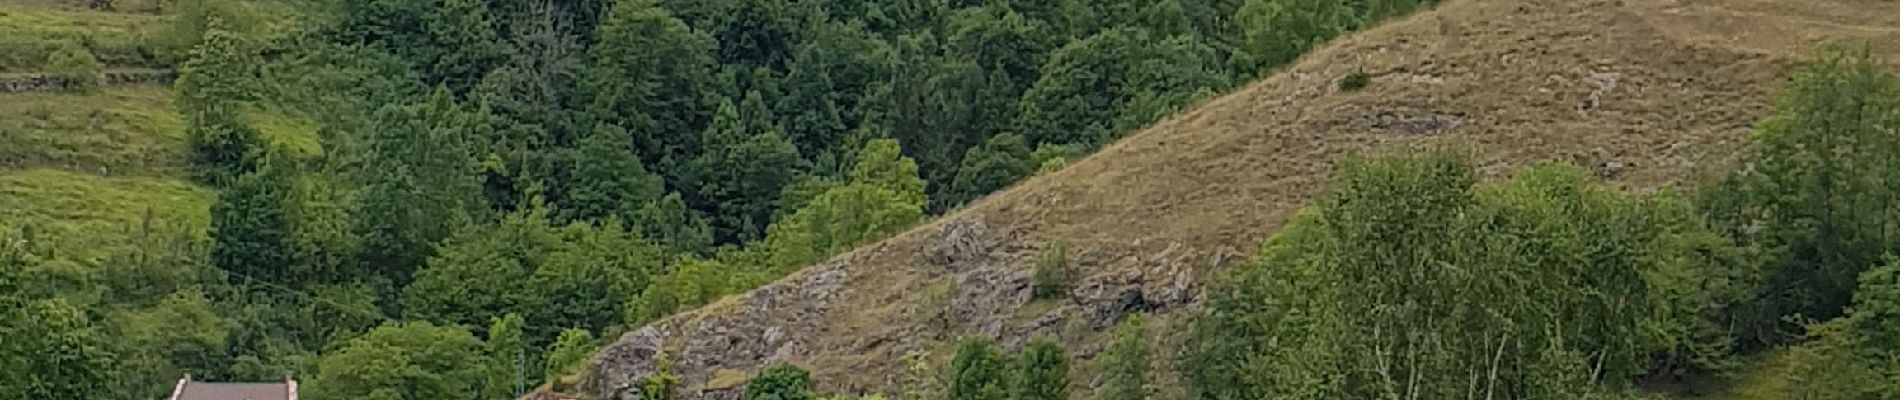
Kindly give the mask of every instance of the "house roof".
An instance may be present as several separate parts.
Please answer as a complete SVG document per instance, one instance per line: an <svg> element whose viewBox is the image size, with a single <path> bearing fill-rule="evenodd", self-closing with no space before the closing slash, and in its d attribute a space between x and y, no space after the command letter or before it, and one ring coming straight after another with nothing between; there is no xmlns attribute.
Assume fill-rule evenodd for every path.
<svg viewBox="0 0 1900 400"><path fill-rule="evenodd" d="M288 380L281 382L257 383L219 383L192 381L188 375L178 383L170 400L297 400L297 385L295 380Z"/></svg>

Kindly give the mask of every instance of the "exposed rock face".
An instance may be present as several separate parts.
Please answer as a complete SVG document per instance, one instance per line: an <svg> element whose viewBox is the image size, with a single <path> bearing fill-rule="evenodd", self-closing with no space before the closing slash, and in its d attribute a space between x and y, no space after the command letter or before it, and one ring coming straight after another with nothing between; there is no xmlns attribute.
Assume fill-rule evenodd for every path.
<svg viewBox="0 0 1900 400"><path fill-rule="evenodd" d="M684 398L701 399L737 398L735 388L722 386L731 382L711 382L711 373L722 370L752 371L762 366L813 353L808 341L823 335L820 322L829 310L848 273L842 260L810 270L793 280L781 280L734 299L737 304L715 304L708 308L722 308L728 312L705 312L701 318L671 318L623 335L616 343L602 350L592 362L592 369L582 387L596 399L632 400L640 397L640 381L659 368L658 360L663 352L669 357L675 374L681 378L679 387Z"/></svg>
<svg viewBox="0 0 1900 400"><path fill-rule="evenodd" d="M982 218L961 218L946 222L939 231L932 235L931 247L928 252L931 262L936 265L948 267L955 271L957 266L965 266L983 259L997 244L998 238L991 234L988 226Z"/></svg>
<svg viewBox="0 0 1900 400"><path fill-rule="evenodd" d="M1041 250L1010 239L1016 237L1006 229L994 229L978 214L943 223L930 233L917 235L918 252L898 246L881 246L847 256L746 294L627 333L597 355L580 389L593 399L630 400L640 398L640 382L659 368L658 361L664 352L679 383L675 398L705 400L741 398L743 379L774 363L869 356L880 363L955 340L958 335L981 335L999 340L1005 347L1014 348L1037 336L1051 337L1103 331L1130 313L1164 311L1192 303L1195 288L1175 245L1143 257L1092 252L1069 257L1079 275L1065 298L1048 300L1035 314L1022 313L1032 302L1032 264ZM892 306L873 332L841 333L831 329L857 312L876 314L874 310L839 310L834 307L848 296L886 292L892 288L863 285L872 279L853 275L880 273L859 268L889 267L889 256L922 253L926 259L906 275L925 275L918 287L938 286L939 294L905 293L916 297L903 306ZM870 385L817 382L833 390L855 392L887 390L901 374L896 370L854 371L875 378ZM1078 349L1073 352L1086 356L1100 349Z"/></svg>
<svg viewBox="0 0 1900 400"><path fill-rule="evenodd" d="M1032 293L1031 284L1032 280L1031 271L1027 269L993 265L982 267L962 273L954 294L951 299L954 318L969 333L995 338L1009 337L1006 326L1009 317L1019 308L1030 301Z"/></svg>

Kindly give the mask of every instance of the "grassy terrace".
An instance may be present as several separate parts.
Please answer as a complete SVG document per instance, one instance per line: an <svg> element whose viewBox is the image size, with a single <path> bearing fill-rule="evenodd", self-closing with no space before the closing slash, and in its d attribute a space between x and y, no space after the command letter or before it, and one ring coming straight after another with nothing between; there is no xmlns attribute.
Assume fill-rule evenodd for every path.
<svg viewBox="0 0 1900 400"><path fill-rule="evenodd" d="M0 219L15 225L31 226L42 240L50 240L67 255L80 259L97 260L109 254L110 250L127 242L126 235L149 214L153 220L182 226L201 232L208 222L208 209L214 194L211 190L182 179L162 177L110 177L40 168L22 170L0 171Z"/></svg>
<svg viewBox="0 0 1900 400"><path fill-rule="evenodd" d="M0 93L0 168L46 168L108 176L146 176L175 175L183 171L184 144L182 123L174 108L168 88L159 85L105 86L88 93L54 92Z"/></svg>
<svg viewBox="0 0 1900 400"><path fill-rule="evenodd" d="M113 67L156 67L162 62L153 45L153 39L162 27L167 17L146 13L112 12L78 9L53 2L37 1L0 0L0 72L28 72L37 70L51 50L63 42L75 42L92 51L101 62Z"/></svg>

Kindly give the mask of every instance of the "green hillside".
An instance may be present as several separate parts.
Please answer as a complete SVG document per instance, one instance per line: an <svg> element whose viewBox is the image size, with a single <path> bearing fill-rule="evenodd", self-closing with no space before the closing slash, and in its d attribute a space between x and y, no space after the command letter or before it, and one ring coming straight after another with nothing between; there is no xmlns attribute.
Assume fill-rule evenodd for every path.
<svg viewBox="0 0 1900 400"><path fill-rule="evenodd" d="M78 2L9 0L0 4L0 73L36 72L51 51L66 42L75 43L93 53L95 57L108 66L118 68L148 68L161 67L165 64L155 43L168 17L149 13L97 11L70 6Z"/></svg>
<svg viewBox="0 0 1900 400"><path fill-rule="evenodd" d="M209 382L300 380L305 400L701 399L1111 400L1406 399L1849 399L1899 396L1900 323L1900 143L1900 82L1892 68L1900 5L1867 0L1713 0L1698 2L1451 0L0 0L0 391L38 400L163 398L182 375Z"/></svg>

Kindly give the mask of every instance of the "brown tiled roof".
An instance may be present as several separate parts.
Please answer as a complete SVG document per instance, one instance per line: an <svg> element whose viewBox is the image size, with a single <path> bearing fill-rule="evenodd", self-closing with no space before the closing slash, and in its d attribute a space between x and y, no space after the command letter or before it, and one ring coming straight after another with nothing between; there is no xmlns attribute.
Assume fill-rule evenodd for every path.
<svg viewBox="0 0 1900 400"><path fill-rule="evenodd" d="M259 383L218 383L191 381L185 381L177 388L171 400L296 400L294 383L289 382Z"/></svg>

